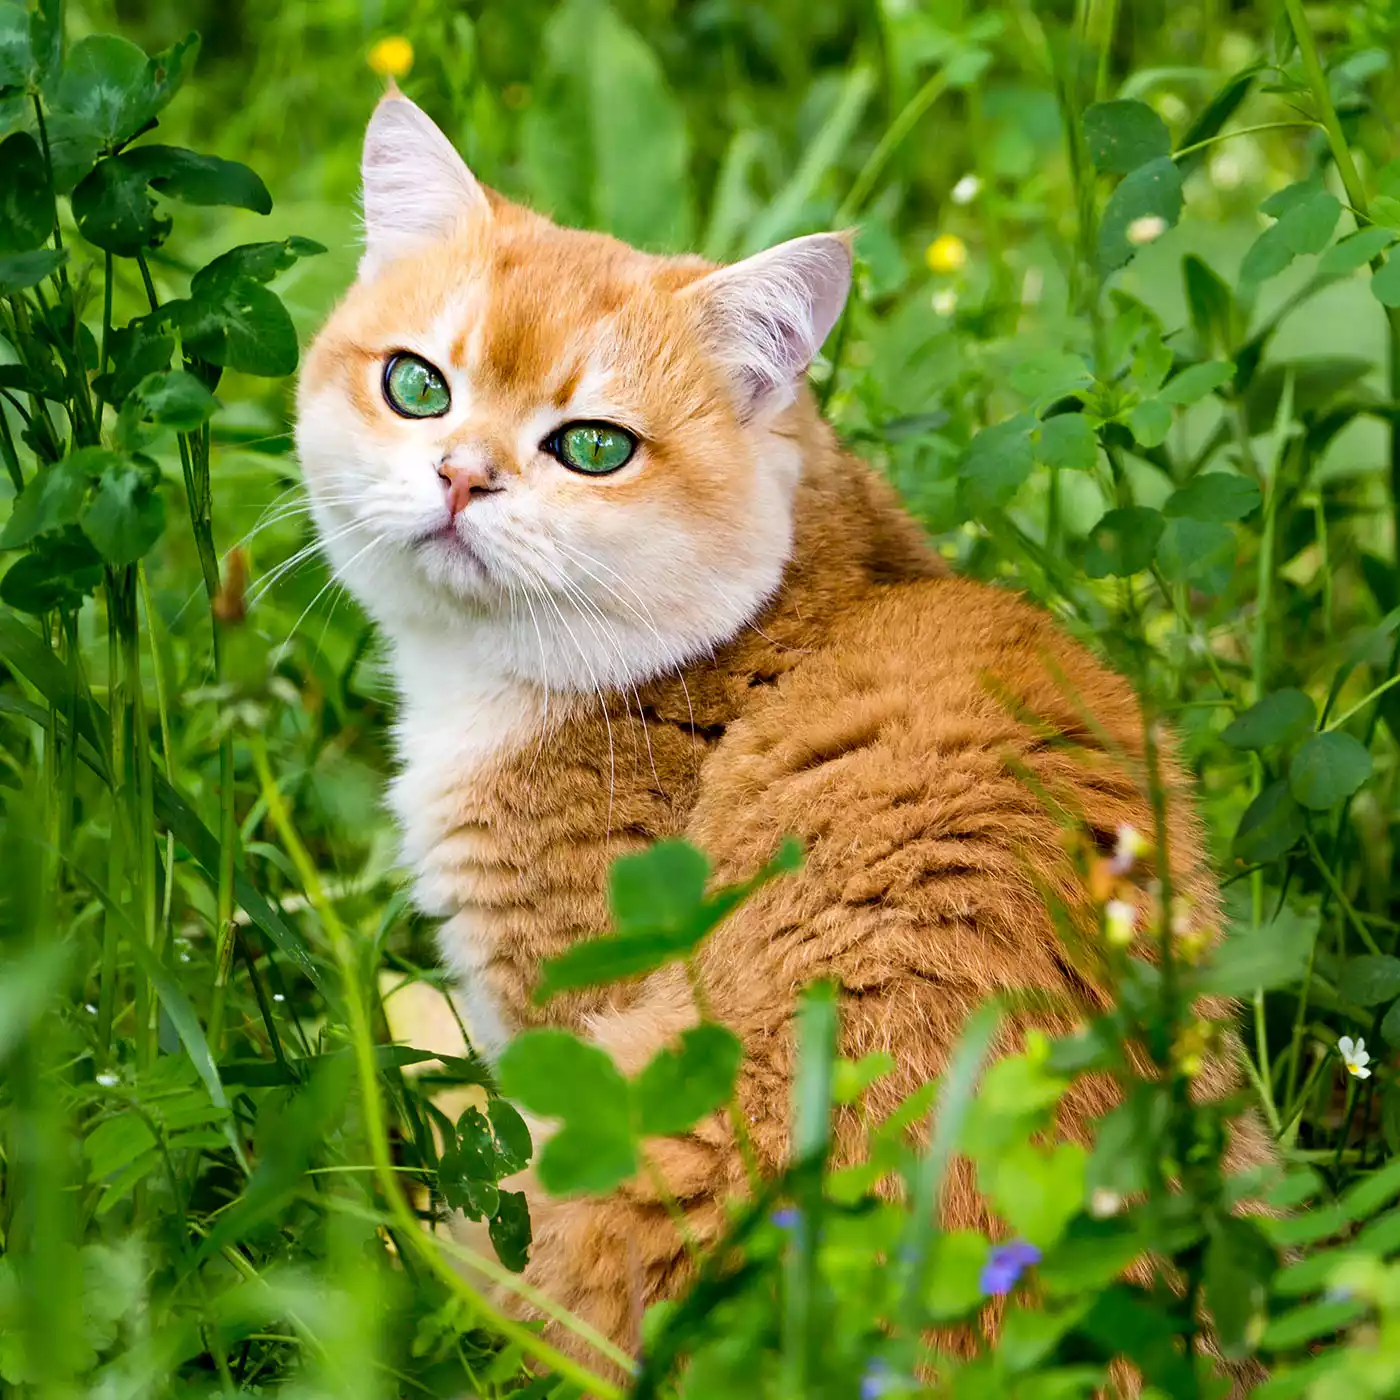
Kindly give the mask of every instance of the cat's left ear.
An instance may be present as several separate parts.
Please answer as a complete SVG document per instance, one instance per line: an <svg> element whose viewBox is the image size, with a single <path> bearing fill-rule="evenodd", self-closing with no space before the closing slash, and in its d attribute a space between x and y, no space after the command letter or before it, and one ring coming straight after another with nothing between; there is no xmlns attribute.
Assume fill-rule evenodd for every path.
<svg viewBox="0 0 1400 1400"><path fill-rule="evenodd" d="M700 300L704 330L731 376L742 417L750 420L776 412L794 400L799 381L841 315L849 290L852 270L851 238L846 234L824 233L798 238L711 273L689 285L683 295Z"/></svg>
<svg viewBox="0 0 1400 1400"><path fill-rule="evenodd" d="M463 220L492 217L485 192L441 130L420 108L393 89L379 103L367 128L362 155L363 204L366 246L359 268L361 278L372 277L382 266L405 256L424 244L443 239Z"/></svg>

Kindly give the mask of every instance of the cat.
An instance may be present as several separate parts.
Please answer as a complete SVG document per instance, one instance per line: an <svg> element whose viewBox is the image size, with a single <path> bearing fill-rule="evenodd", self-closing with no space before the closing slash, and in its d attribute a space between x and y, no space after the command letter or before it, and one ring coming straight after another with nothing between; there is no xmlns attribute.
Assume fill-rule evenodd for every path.
<svg viewBox="0 0 1400 1400"><path fill-rule="evenodd" d="M889 1050L899 1069L870 1089L869 1112L879 1116L940 1069L968 1011L993 994L1029 990L1039 1001L1004 1037L1009 1048L1029 1023L1063 1033L1105 995L1064 953L1046 906L1047 894L1089 928L1093 905L1067 851L1056 803L1080 815L1099 849L1153 822L1143 791L1143 717L1133 689L1016 593L952 576L877 472L842 449L817 409L804 375L842 311L852 274L851 241L837 232L801 237L729 266L643 253L603 235L563 228L480 185L433 122L394 90L374 111L362 152L365 247L356 282L311 346L299 384L297 442L322 540L336 571L384 633L401 701L392 799L419 907L436 918L475 1046L494 1057L520 1028L553 1024L588 1035L632 1074L697 1018L689 984L678 972L533 1003L541 961L608 927L605 884L610 861L662 837L685 837L706 851L721 882L747 877L792 833L806 845L804 869L767 887L704 943L697 958L712 1015L740 1033L747 1054L738 1097L758 1161L770 1171L785 1159L795 996L819 977L841 983L844 1054ZM702 1244L722 1227L725 1198L744 1189L744 1167L724 1119L648 1146L654 1170L604 1199L530 1200L535 1234L526 1279L624 1347L636 1349L641 1309L684 1285L688 1252L654 1183L662 1178ZM1186 781L1164 741L1173 881L1206 927L1219 911ZM955 1166L943 1205L953 1227L993 1227L968 1167ZM1088 1081L1069 1094L1060 1127L1075 1136L1113 1101L1108 1087ZM1265 1161L1271 1148L1255 1122L1237 1128L1233 1161ZM1235 1075L1228 1054L1205 1065L1203 1092L1226 1093ZM838 1153L858 1151L861 1125L850 1113L836 1127Z"/></svg>

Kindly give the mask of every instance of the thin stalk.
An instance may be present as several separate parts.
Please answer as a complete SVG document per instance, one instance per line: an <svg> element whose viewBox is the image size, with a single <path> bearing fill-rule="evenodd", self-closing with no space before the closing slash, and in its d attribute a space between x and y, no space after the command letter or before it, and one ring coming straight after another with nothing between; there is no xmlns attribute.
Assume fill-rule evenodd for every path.
<svg viewBox="0 0 1400 1400"><path fill-rule="evenodd" d="M344 1002L360 1087L365 1133L379 1188L398 1227L400 1244L414 1251L450 1292L467 1302L478 1325L488 1327L598 1400L622 1400L622 1392L542 1340L533 1330L504 1315L462 1277L444 1257L435 1240L426 1233L403 1191L390 1155L388 1131L361 968L351 936L326 896L315 866L297 834L269 766L265 741L259 733L250 736L251 752L268 813L318 917L341 972Z"/></svg>
<svg viewBox="0 0 1400 1400"><path fill-rule="evenodd" d="M12 433L3 406L0 404L0 454L3 458L16 495L23 491L25 483Z"/></svg>
<svg viewBox="0 0 1400 1400"><path fill-rule="evenodd" d="M162 765L167 782L174 783L174 754L169 721L168 697L158 641L155 613L152 606L144 564L138 563L137 572L151 658L161 742ZM173 832L167 832L165 842L163 899L160 923L160 936L154 947L158 957L162 955L171 931L175 853L175 840Z"/></svg>
<svg viewBox="0 0 1400 1400"><path fill-rule="evenodd" d="M1332 156L1349 202L1359 218L1370 222L1369 206L1365 189L1351 155L1330 91L1326 75L1302 0L1283 0L1299 49L1305 75L1327 137ZM1400 400L1400 307L1387 306L1385 310L1388 326L1390 396L1392 401ZM1390 464L1392 507L1396 545L1400 550L1400 431L1392 426ZM1379 253L1370 263L1374 273L1385 264L1385 257Z"/></svg>
<svg viewBox="0 0 1400 1400"><path fill-rule="evenodd" d="M1312 120L1268 122L1223 132L1183 147L1172 153L1172 161L1180 160L1199 151L1235 138L1279 129L1321 129L1321 123Z"/></svg>

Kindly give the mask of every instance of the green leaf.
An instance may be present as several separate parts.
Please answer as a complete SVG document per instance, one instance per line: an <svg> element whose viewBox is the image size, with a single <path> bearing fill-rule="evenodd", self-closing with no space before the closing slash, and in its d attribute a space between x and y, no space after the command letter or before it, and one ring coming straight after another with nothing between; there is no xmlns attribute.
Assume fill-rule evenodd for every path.
<svg viewBox="0 0 1400 1400"><path fill-rule="evenodd" d="M1294 847L1302 838L1306 830L1304 814L1292 795L1287 781L1279 780L1265 787L1251 803L1241 818L1232 847L1234 856L1248 864L1263 863L1276 859Z"/></svg>
<svg viewBox="0 0 1400 1400"><path fill-rule="evenodd" d="M538 1115L563 1119L565 1125L547 1141L536 1165L540 1180L552 1194L609 1190L636 1171L636 1150L631 1128L631 1097L628 1083L602 1050L560 1030L531 1030L513 1038L500 1059L497 1076L503 1092Z"/></svg>
<svg viewBox="0 0 1400 1400"><path fill-rule="evenodd" d="M1179 407L1195 403L1232 380L1236 367L1230 362L1208 361L1187 367L1171 379L1161 390L1159 396L1165 402Z"/></svg>
<svg viewBox="0 0 1400 1400"><path fill-rule="evenodd" d="M1380 1028L1381 1035L1391 1046L1400 1046L1400 999L1390 1007L1383 1019Z"/></svg>
<svg viewBox="0 0 1400 1400"><path fill-rule="evenodd" d="M732 1031L718 1025L702 1024L684 1033L676 1050L662 1049L639 1074L632 1085L640 1135L645 1136L670 1136L687 1132L694 1124L723 1106L731 1097L742 1057L742 1046Z"/></svg>
<svg viewBox="0 0 1400 1400"><path fill-rule="evenodd" d="M326 253L325 245L297 235L283 240L263 242L236 246L217 257L194 275L191 292L198 294L229 286L243 279L266 283L301 259Z"/></svg>
<svg viewBox="0 0 1400 1400"><path fill-rule="evenodd" d="M703 854L684 840L658 841L646 851L615 860L609 877L609 902L618 931L662 930L676 932L684 929L703 903L710 865Z"/></svg>
<svg viewBox="0 0 1400 1400"><path fill-rule="evenodd" d="M0 90L23 87L29 83L33 72L31 49L29 16L25 7L12 0L5 0L0 6Z"/></svg>
<svg viewBox="0 0 1400 1400"><path fill-rule="evenodd" d="M41 1017L51 1013L50 1002L61 990L69 974L72 950L64 943L43 943L21 952L6 954L5 976L0 979L0 1066L4 1065L10 1054L30 1033Z"/></svg>
<svg viewBox="0 0 1400 1400"><path fill-rule="evenodd" d="M35 139L28 132L15 132L0 143L0 253L24 253L40 248L53 232L55 214L54 199L42 153Z"/></svg>
<svg viewBox="0 0 1400 1400"><path fill-rule="evenodd" d="M218 408L218 401L198 378L184 370L165 370L146 376L133 390L130 401L139 407L142 416L171 427L180 432L191 432L204 424Z"/></svg>
<svg viewBox="0 0 1400 1400"><path fill-rule="evenodd" d="M1187 518L1169 518L1156 549L1156 560L1168 581L1187 584L1208 595L1217 595L1225 591L1235 571L1237 544L1233 530L1226 525Z"/></svg>
<svg viewBox="0 0 1400 1400"><path fill-rule="evenodd" d="M151 468L138 465L135 461L112 454L116 459L104 469L95 495L84 511L80 521L84 533L108 563L118 567L135 563L152 548L163 532L166 518L165 501L158 489L158 476Z"/></svg>
<svg viewBox="0 0 1400 1400"><path fill-rule="evenodd" d="M0 537L0 550L14 549L28 544L40 535L76 524L93 479L106 465L121 460L118 455L102 448L86 448L51 466L43 469L31 479L18 499Z"/></svg>
<svg viewBox="0 0 1400 1400"><path fill-rule="evenodd" d="M1377 300L1387 307L1400 307L1400 258L1391 252L1380 269L1374 272L1370 280L1371 291Z"/></svg>
<svg viewBox="0 0 1400 1400"><path fill-rule="evenodd" d="M1029 475L1033 466L1031 435L1035 420L1024 414L981 430L973 439L959 464L958 473L965 502L971 512L980 513L1005 505Z"/></svg>
<svg viewBox="0 0 1400 1400"><path fill-rule="evenodd" d="M932 1322L950 1322L959 1319L984 1303L980 1277L988 1256L989 1243L985 1236L975 1231L963 1230L938 1234L931 1240L921 1298Z"/></svg>
<svg viewBox="0 0 1400 1400"><path fill-rule="evenodd" d="M438 1188L449 1205L462 1211L474 1220L493 1216L498 1209L500 1195L496 1183L522 1165L513 1151L504 1151L497 1140L493 1123L473 1105L461 1115L456 1128L456 1141L440 1156L438 1168Z"/></svg>
<svg viewBox="0 0 1400 1400"><path fill-rule="evenodd" d="M1314 194L1283 214L1278 223L1282 239L1293 253L1299 255L1321 253L1329 241L1341 212L1341 205L1335 196L1324 191Z"/></svg>
<svg viewBox="0 0 1400 1400"><path fill-rule="evenodd" d="M70 49L54 94L53 107L92 128L107 149L114 149L141 131L175 95L197 50L198 39L193 35L150 59L134 44L112 35L91 35L77 41Z"/></svg>
<svg viewBox="0 0 1400 1400"><path fill-rule="evenodd" d="M1049 1149L1029 1143L1016 1143L978 1162L978 1183L1016 1235L1045 1249L1055 1243L1084 1202L1088 1155L1086 1149L1078 1143L1062 1144Z"/></svg>
<svg viewBox="0 0 1400 1400"><path fill-rule="evenodd" d="M43 538L31 551L12 566L0 581L0 601L21 612L40 615L58 608L77 607L102 581L101 561L83 536L67 532L62 535Z"/></svg>
<svg viewBox="0 0 1400 1400"><path fill-rule="evenodd" d="M1086 416L1081 413L1064 413L1044 420L1040 425L1034 449L1034 458L1048 467L1077 470L1092 470L1097 460L1097 437Z"/></svg>
<svg viewBox="0 0 1400 1400"><path fill-rule="evenodd" d="M159 314L134 319L127 325L114 331L111 337L109 351L113 369L93 381L94 390L109 404L120 405L149 375L168 368L176 341Z"/></svg>
<svg viewBox="0 0 1400 1400"><path fill-rule="evenodd" d="M522 1192L503 1192L499 1193L498 1208L489 1223L489 1234L501 1263L512 1272L522 1272L528 1260L529 1247L532 1241L532 1230L526 1199Z"/></svg>
<svg viewBox="0 0 1400 1400"><path fill-rule="evenodd" d="M1089 577L1099 578L1111 575L1126 577L1149 567L1165 524L1160 512L1147 507L1133 506L1110 510L1093 528L1085 551L1084 566Z"/></svg>
<svg viewBox="0 0 1400 1400"><path fill-rule="evenodd" d="M1240 1358L1251 1351L1250 1338L1265 1321L1269 1285L1278 1267L1278 1258L1272 1245L1253 1222L1243 1217L1223 1215L1211 1221L1205 1255L1206 1302L1215 1324L1216 1335L1223 1354L1228 1358Z"/></svg>
<svg viewBox="0 0 1400 1400"><path fill-rule="evenodd" d="M1241 285L1256 285L1277 275L1291 265L1295 254L1288 241L1281 223L1276 223L1260 233L1243 258L1240 273Z"/></svg>
<svg viewBox="0 0 1400 1400"><path fill-rule="evenodd" d="M1155 111L1144 103L1133 100L1095 102L1084 111L1082 125L1091 160L1099 172L1127 174L1143 165L1170 155L1171 145L1168 129Z"/></svg>
<svg viewBox="0 0 1400 1400"><path fill-rule="evenodd" d="M1287 745L1311 732L1316 724L1316 708L1311 698L1299 689L1286 688L1268 694L1230 723L1222 732L1221 739L1234 748L1257 750L1277 745Z"/></svg>
<svg viewBox="0 0 1400 1400"><path fill-rule="evenodd" d="M1347 275L1369 262L1396 241L1397 235L1394 230L1373 225L1364 228L1342 239L1324 252L1319 262L1317 271L1320 277L1339 277Z"/></svg>
<svg viewBox="0 0 1400 1400"><path fill-rule="evenodd" d="M138 252L159 246L170 232L171 220L158 215L143 174L116 157L98 161L72 192L72 208L79 230L87 240L105 251L124 256L133 256Z"/></svg>
<svg viewBox="0 0 1400 1400"><path fill-rule="evenodd" d="M1358 740L1340 730L1313 735L1294 755L1289 768L1289 787L1295 799L1305 807L1317 811L1328 810L1357 791L1371 775L1373 766L1370 753Z"/></svg>
<svg viewBox="0 0 1400 1400"><path fill-rule="evenodd" d="M1159 446L1165 441L1171 427L1172 419L1171 409L1162 399L1150 398L1135 405L1128 414L1128 426L1138 444L1149 449Z"/></svg>
<svg viewBox="0 0 1400 1400"><path fill-rule="evenodd" d="M285 377L295 371L298 361L298 345L295 327L279 298L265 287L248 277L192 291L191 299L169 303L166 308L183 334L187 351L211 363L246 373L273 378Z"/></svg>
<svg viewBox="0 0 1400 1400"><path fill-rule="evenodd" d="M271 198L259 177L244 165L174 147L155 145L138 147L98 162L73 191L74 216L86 239L105 250L126 256L159 244L169 231L170 219L158 216L149 188L191 204L239 207L265 214L271 211Z"/></svg>
<svg viewBox="0 0 1400 1400"><path fill-rule="evenodd" d="M7 296L36 285L51 275L66 261L68 251L58 251L46 248L36 250L0 256L0 296Z"/></svg>
<svg viewBox="0 0 1400 1400"><path fill-rule="evenodd" d="M1160 220L1167 229L1179 221L1183 201L1181 176L1174 163L1166 156L1140 166L1127 175L1113 192L1104 209L1099 231L1098 260L1100 271L1106 274L1123 266L1132 259L1140 244L1135 241L1143 227L1138 220Z"/></svg>
<svg viewBox="0 0 1400 1400"><path fill-rule="evenodd" d="M1233 930L1212 954L1211 962L1196 975L1195 986L1197 993L1237 997L1247 996L1259 989L1270 990L1292 984L1303 976L1320 924L1317 913L1302 914L1286 906L1266 925Z"/></svg>
<svg viewBox="0 0 1400 1400"><path fill-rule="evenodd" d="M1236 318L1233 295L1228 284L1202 260L1193 253L1183 258L1183 271L1193 327L1203 353L1230 353L1236 338Z"/></svg>
<svg viewBox="0 0 1400 1400"><path fill-rule="evenodd" d="M1338 993L1346 1000L1360 1006L1368 1007L1380 1004L1400 995L1400 959L1384 955L1359 955L1349 959L1338 976Z"/></svg>
<svg viewBox="0 0 1400 1400"><path fill-rule="evenodd" d="M1076 354L1052 351L1035 354L1018 360L1012 367L1008 378L1014 391L1036 402L1052 400L1086 387L1092 382L1092 377L1082 357Z"/></svg>
<svg viewBox="0 0 1400 1400"><path fill-rule="evenodd" d="M566 0L554 10L541 36L543 50L537 71L539 90L550 94L549 101L533 102L524 114L521 129L522 156L528 184L542 203L564 223L598 228L641 247L679 248L689 244L693 231L688 138L682 109L669 92L661 65L643 40L600 0Z"/></svg>
<svg viewBox="0 0 1400 1400"><path fill-rule="evenodd" d="M1174 493L1163 506L1163 513L1169 517L1186 517L1203 521L1227 522L1243 519L1257 509L1262 499L1257 484L1249 478L1229 472L1210 472L1199 475Z"/></svg>

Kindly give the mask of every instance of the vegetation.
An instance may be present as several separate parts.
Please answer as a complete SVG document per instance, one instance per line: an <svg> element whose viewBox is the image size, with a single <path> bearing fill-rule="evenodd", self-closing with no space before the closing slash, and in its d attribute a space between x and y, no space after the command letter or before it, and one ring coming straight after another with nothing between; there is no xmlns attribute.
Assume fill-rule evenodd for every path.
<svg viewBox="0 0 1400 1400"><path fill-rule="evenodd" d="M1389 1396L1400 1383L1400 899L1392 869L1400 816L1400 161L1400 12L1383 0L1167 3L856 0L380 2L0 0L0 1299L0 1383L22 1397L509 1395L1091 1395L1122 1356L1165 1396L1222 1394L1204 1331L1260 1395ZM753 1188L687 1298L649 1314L645 1358L622 1383L604 1347L571 1361L486 1301L529 1248L523 1201L497 1185L532 1155L513 1100L564 1122L536 1163L551 1190L603 1190L637 1169L645 1144L725 1105L738 1067L734 1037L707 1023L628 1083L598 1051L555 1032L521 1037L498 1068L396 1039L389 1026L403 986L441 988L430 933L409 911L380 807L388 697L372 635L317 560L286 429L297 347L353 272L350 226L359 130L386 73L441 121L484 180L570 221L724 259L818 227L859 224L857 293L813 378L837 430L887 471L958 570L1028 590L1138 682L1151 716L1181 734L1229 904L1221 949L1165 936L1188 912L1159 886L1150 927L1132 929L1118 895L1149 878L1152 831L1084 864L1105 909L1093 958L1118 998L1080 1034L987 1066L998 1008L974 1016L945 1075L872 1130L865 1163L828 1164L829 1119L889 1066L837 1058L838 1000L817 987L803 1001L790 1168ZM686 957L725 910L698 852L667 844L614 870L615 932L549 968L553 987ZM1218 1032L1192 1009L1205 992L1238 997L1252 1106L1280 1143L1280 1170L1245 1180L1223 1167L1223 1108L1194 1105L1189 1088ZM1002 1242L937 1230L932 1205L952 1154L967 1154L1011 1231ZM1043 1140L1055 1103L1087 1071L1115 1074L1125 1094L1088 1149ZM1005 1296L999 1339L958 1358L930 1353L931 1337ZM490 1221L500 1262L470 1255L429 1226L451 1207ZM454 1122L444 1095L475 1095ZM1284 1214L1237 1212L1264 1197Z"/></svg>

